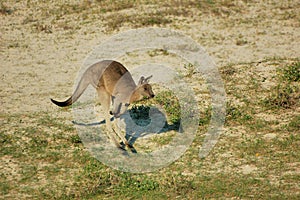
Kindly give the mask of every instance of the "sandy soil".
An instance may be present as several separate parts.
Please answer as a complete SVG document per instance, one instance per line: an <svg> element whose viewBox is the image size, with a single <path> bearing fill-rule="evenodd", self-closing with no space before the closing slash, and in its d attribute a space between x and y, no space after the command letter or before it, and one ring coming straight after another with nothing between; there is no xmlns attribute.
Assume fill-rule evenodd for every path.
<svg viewBox="0 0 300 200"><path fill-rule="evenodd" d="M73 12L60 15L53 13L59 6L53 1L46 1L42 3L38 1L7 1L0 8L0 73L1 77L0 90L0 120L1 132L14 131L19 119L11 123L7 120L7 116L37 113L41 111L46 112L60 119L66 117L65 123L71 124L72 116L71 112L65 112L51 103L50 98L64 99L72 93L75 79L87 55L98 45L105 40L118 33L136 28L135 23L125 23L118 28L110 31L108 22L112 23L112 19L105 21L105 16L110 16L114 11L103 12L104 17L99 17L92 8L96 3L92 1L81 1L87 3L92 13ZM249 70L249 74L257 73L270 78L275 71L270 63L260 61L276 58L291 60L300 58L300 2L287 0L251 1L240 0L217 7L207 13L200 9L191 7L187 16L171 16L173 22L160 27L177 30L191 37L206 49L220 69L225 66L233 65L245 68L244 63L257 63L255 68ZM259 170L257 166L250 164L242 165L240 157L235 155L236 152L227 152L215 158L218 162L210 168L211 172L226 171L237 171L236 166L240 166L238 170L247 175ZM6 171L12 182L19 179L18 171L24 163L11 161L11 157L4 155L1 159L1 170ZM166 59L163 55L154 58L148 55L133 53L128 53L119 59L130 69L144 61L158 58ZM142 15L152 9L159 9L155 6L146 4L135 9L130 7L116 11L117 14L133 15L137 14ZM247 134L241 126L227 128L227 138L237 141ZM197 92L209 98L206 88L197 88L200 80L194 80L191 84ZM257 117L273 119L289 118L279 113L271 114L267 113ZM165 61L175 68L176 63L181 63L180 59L170 56ZM291 163L289 170L295 174L299 174L299 162ZM35 119L30 119L27 115L20 126L37 123ZM230 149L230 142L224 140L220 142L220 147ZM270 89L274 84L269 78L263 86ZM268 133L263 137L270 140L277 136L272 133ZM72 172L61 177L53 177L65 182L65 176L72 177ZM299 113L299 108L288 112L290 117L295 112ZM15 194L12 193L12 197L24 198L23 194ZM77 5L83 6L76 1L67 1ZM24 136L20 142L29 140ZM41 183L48 183L45 177ZM37 187L36 183L32 182L33 188ZM47 127L48 132L52 131L51 127ZM237 78L243 81L243 76ZM56 130L59 136L60 131ZM295 186L298 191L299 187Z"/></svg>
<svg viewBox="0 0 300 200"><path fill-rule="evenodd" d="M57 108L52 105L49 100L50 97L65 97L72 92L72 87L78 71L82 65L84 59L95 46L115 33L131 29L129 24L111 33L105 33L104 21L95 21L85 25L71 33L67 30L53 29L50 34L45 31L38 31L29 23L24 25L24 20L39 10L27 9L21 2L14 4L7 3L9 7L15 11L10 15L1 14L1 112L6 113L18 113L42 111L54 112ZM236 12L224 7L220 15L216 16L210 15L202 16L196 13L193 17L183 21L177 20L166 27L179 30L191 37L206 49L219 67L232 63L257 62L265 58L278 57L296 58L300 56L300 24L299 20L300 6L298 1L283 2L274 0L264 3L260 1L246 4L242 1L235 2L243 11ZM77 23L82 25L82 20Z"/></svg>

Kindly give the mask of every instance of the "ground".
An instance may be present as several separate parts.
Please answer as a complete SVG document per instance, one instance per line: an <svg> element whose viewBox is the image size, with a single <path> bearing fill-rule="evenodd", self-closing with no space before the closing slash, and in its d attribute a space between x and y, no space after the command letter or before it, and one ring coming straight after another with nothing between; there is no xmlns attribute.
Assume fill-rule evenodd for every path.
<svg viewBox="0 0 300 200"><path fill-rule="evenodd" d="M51 1L4 1L0 3L1 102L0 114L1 132L1 176L0 180L1 198L6 199L185 199L216 198L299 199L300 164L299 160L300 130L299 82L300 34L300 3L296 1L280 0L260 1L251 0L229 1L171 1L162 2L154 0L146 1L69 1L62 3ZM206 158L200 160L198 153L209 124L210 115L209 94L201 76L175 56L161 50L145 52L131 52L118 59L131 70L145 60L162 60L176 67L176 64L186 66L178 73L194 88L200 112L199 127L192 145L178 160L166 167L152 173L134 174L115 170L94 159L78 137L76 127L73 123L72 108L64 109L57 108L50 102L50 98L64 99L72 93L74 81L88 54L99 44L117 33L141 27L162 27L179 31L190 37L204 47L218 67L225 86L227 103L225 127L217 144ZM136 145L139 151L147 151L165 145L173 136L171 132L161 137L149 138L150 142L137 141ZM157 87L153 87L161 96L151 102L163 105L169 102L170 96L164 96ZM172 107L166 112L176 120L178 114ZM171 101L171 105L175 106L176 102Z"/></svg>

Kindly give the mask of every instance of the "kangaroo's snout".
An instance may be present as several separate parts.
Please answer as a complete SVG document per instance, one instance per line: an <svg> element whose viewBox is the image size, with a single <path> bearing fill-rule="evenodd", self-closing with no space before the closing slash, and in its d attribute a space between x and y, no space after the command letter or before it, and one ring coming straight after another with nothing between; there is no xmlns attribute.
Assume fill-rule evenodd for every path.
<svg viewBox="0 0 300 200"><path fill-rule="evenodd" d="M153 92L152 94L148 94L143 97L146 99L148 99L156 97L155 96Z"/></svg>

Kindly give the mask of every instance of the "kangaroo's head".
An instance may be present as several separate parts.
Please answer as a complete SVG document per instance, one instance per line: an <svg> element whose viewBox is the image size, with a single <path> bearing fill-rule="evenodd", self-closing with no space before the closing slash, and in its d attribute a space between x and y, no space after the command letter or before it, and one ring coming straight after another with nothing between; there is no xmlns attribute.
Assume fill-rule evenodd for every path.
<svg viewBox="0 0 300 200"><path fill-rule="evenodd" d="M153 76L152 75L146 78L145 78L142 76L139 81L137 87L134 92L132 96L131 102L142 100L144 98L153 98L155 96L153 92L152 87L149 83L149 79Z"/></svg>

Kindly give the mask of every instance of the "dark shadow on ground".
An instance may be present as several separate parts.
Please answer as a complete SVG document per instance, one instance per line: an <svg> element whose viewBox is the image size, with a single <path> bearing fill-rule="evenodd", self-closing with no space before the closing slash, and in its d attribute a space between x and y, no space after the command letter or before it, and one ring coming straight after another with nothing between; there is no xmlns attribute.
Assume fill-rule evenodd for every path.
<svg viewBox="0 0 300 200"><path fill-rule="evenodd" d="M160 134L171 131L175 131L182 132L180 129L180 119L172 124L169 124L166 119L166 115L157 108L156 107L142 106L133 106L130 110L120 117L120 120L124 122L126 134L125 137L128 141L130 150L134 153L137 153L133 146L137 139L140 138L151 135ZM96 126L101 125L107 123L103 120L99 122L87 123L72 121L73 124L81 126ZM114 121L114 116L109 120Z"/></svg>

